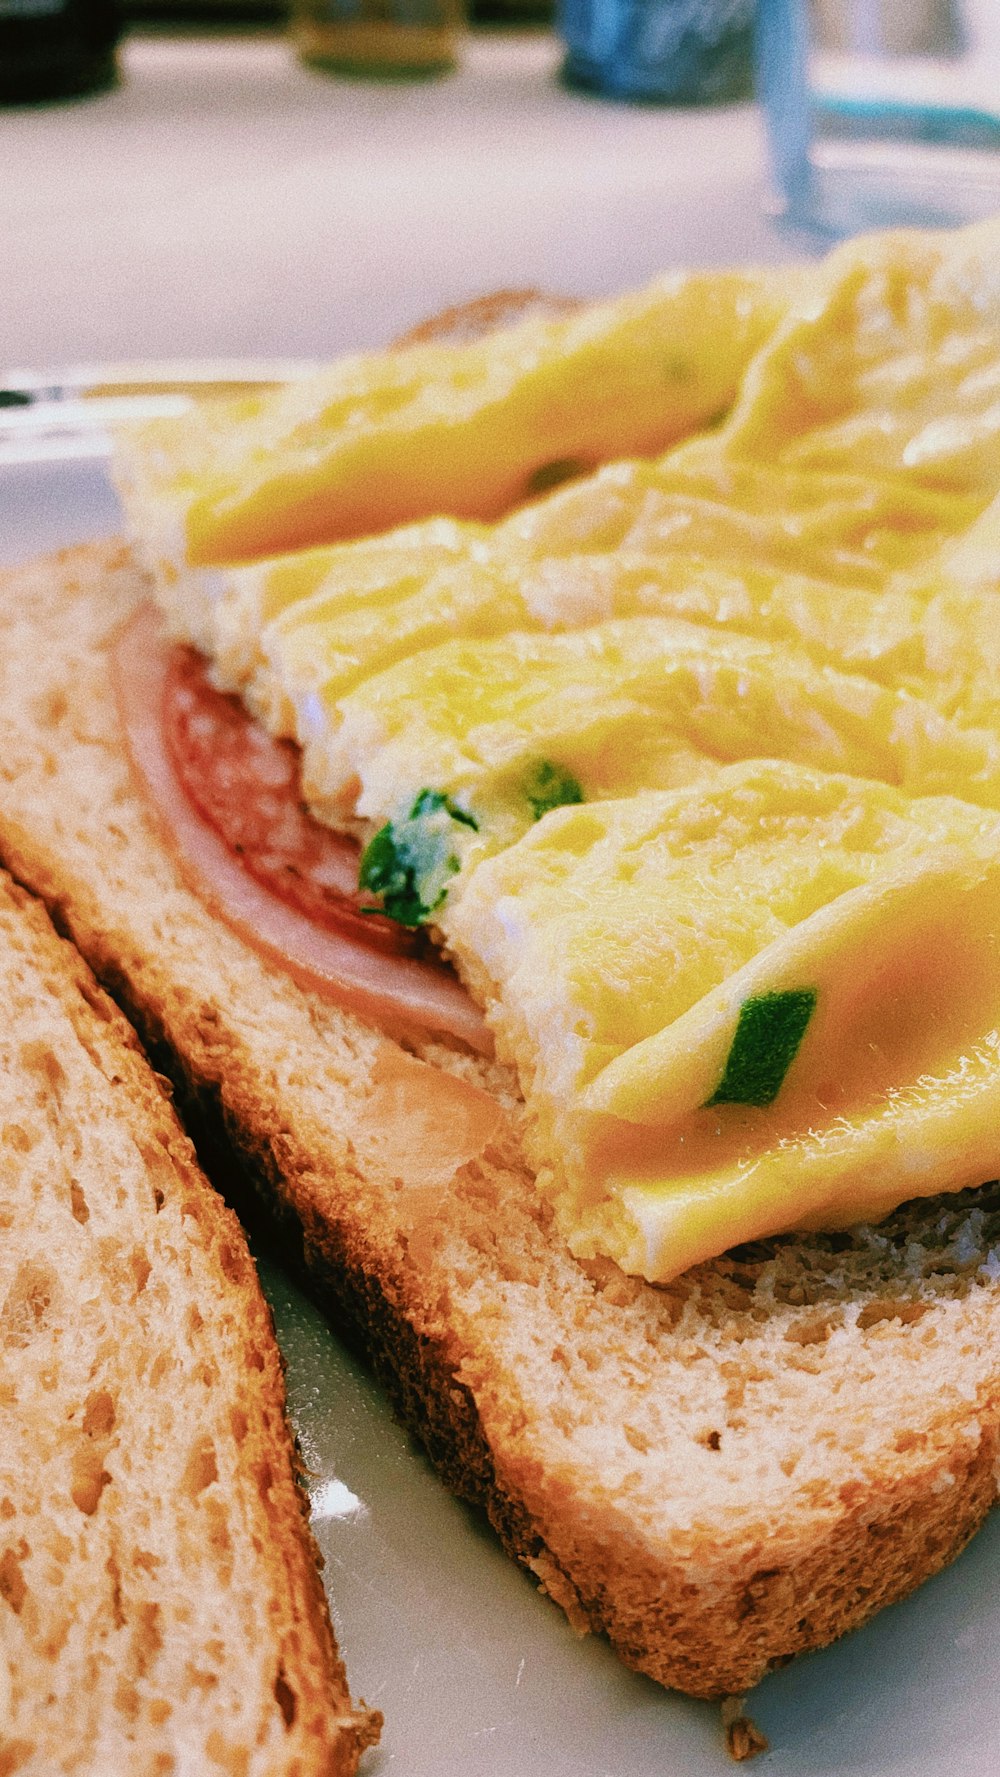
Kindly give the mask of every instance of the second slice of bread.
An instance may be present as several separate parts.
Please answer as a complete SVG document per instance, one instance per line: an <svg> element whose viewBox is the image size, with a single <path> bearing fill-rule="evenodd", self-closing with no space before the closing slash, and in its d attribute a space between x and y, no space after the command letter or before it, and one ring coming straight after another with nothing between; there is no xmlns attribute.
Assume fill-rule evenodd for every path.
<svg viewBox="0 0 1000 1777"><path fill-rule="evenodd" d="M663 1682L706 1697L745 1689L772 1665L854 1626L951 1559L974 1531L994 1498L1000 1404L1000 1194L994 1187L905 1209L878 1228L767 1243L729 1255L658 1290L605 1265L579 1266L553 1235L519 1151L520 1102L504 1069L437 1044L418 1045L416 1058L271 968L188 891L132 779L109 680L108 641L146 589L124 550L92 548L37 564L5 579L0 654L0 853L42 896L173 1072L180 1091L250 1165L262 1196L333 1315L353 1332L451 1488L485 1509L502 1538L580 1627L606 1631L625 1660ZM485 1154L463 1162L420 1141L421 1061L494 1096L502 1118ZM404 1077L414 1125L399 1123L388 1082Z"/></svg>
<svg viewBox="0 0 1000 1777"><path fill-rule="evenodd" d="M0 1771L32 1777L217 1773L225 1777L349 1777L376 1724L352 1706L330 1628L285 1418L281 1361L241 1228L202 1176L175 1116L125 1021L70 945L57 938L39 905L0 874L0 1347Z"/></svg>

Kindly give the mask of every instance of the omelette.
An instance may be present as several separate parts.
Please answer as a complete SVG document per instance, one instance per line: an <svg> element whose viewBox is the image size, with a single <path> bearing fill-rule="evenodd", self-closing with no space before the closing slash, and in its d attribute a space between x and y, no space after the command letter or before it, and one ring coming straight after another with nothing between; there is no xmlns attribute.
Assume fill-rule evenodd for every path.
<svg viewBox="0 0 1000 1777"><path fill-rule="evenodd" d="M495 520L513 504L610 459L656 451L727 413L748 361L781 312L798 274L765 270L665 275L641 291L567 315L536 314L490 338L457 344L435 342L341 360L322 374L284 387L206 403L189 416L136 426L118 456L118 483L144 560L165 586L198 586L195 570L381 531L440 510L467 519Z"/></svg>
<svg viewBox="0 0 1000 1777"><path fill-rule="evenodd" d="M479 343L472 358L429 358L344 366L239 418L214 463L202 420L185 440L146 434L122 445L123 483L173 633L195 642L268 727L302 745L304 789L318 818L363 835L361 887L401 924L431 926L486 1012L525 1092L530 1156L572 1249L661 1281L741 1240L880 1217L907 1198L979 1183L995 1170L1000 1037L1000 715L994 606L1000 578L1000 224L944 235L910 231L860 238L795 276L713 273ZM322 457L329 490L356 457L379 490L394 478L404 428L425 469L407 469L401 507L380 498L320 542L310 518ZM667 303L685 376L644 407L645 342L662 354ZM539 389L575 407L577 434L540 429ZM566 484L537 499L531 446L568 466Z"/></svg>

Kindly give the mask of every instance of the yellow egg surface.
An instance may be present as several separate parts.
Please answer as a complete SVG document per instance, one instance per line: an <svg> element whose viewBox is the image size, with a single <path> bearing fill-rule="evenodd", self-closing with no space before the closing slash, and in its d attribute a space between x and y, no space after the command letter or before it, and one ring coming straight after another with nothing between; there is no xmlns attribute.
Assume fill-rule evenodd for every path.
<svg viewBox="0 0 1000 1777"><path fill-rule="evenodd" d="M385 540L381 577L369 543L333 547L318 586L313 552L260 567L274 621L245 605L241 656L253 672L252 705L289 731L296 699L326 687L326 704L388 664L454 635L485 636L508 629L581 627L602 618L658 611L797 642L845 670L861 669L934 698L939 666L917 636L929 600L946 584L969 587L961 566L977 551L977 586L986 590L999 518L989 510L1000 477L1000 315L992 263L1000 258L1000 232L994 224L949 236L900 233L848 243L798 287L750 363L729 422L651 460L617 462L515 512L498 526L452 524L446 549L428 546L432 527L413 527ZM977 614L973 611L962 647L969 659L943 663L954 690L975 668ZM304 563L301 585L294 587L294 560Z"/></svg>
<svg viewBox="0 0 1000 1777"><path fill-rule="evenodd" d="M614 457L653 453L727 411L751 354L787 306L788 292L810 274L787 270L668 274L643 290L557 318L538 316L469 344L431 343L341 360L323 372L280 389L207 404L175 420L159 420L123 432L116 460L119 487L139 533L156 533L160 548L151 564L168 581L189 567L237 562L378 531L436 514L491 520L563 478Z"/></svg>
<svg viewBox="0 0 1000 1777"><path fill-rule="evenodd" d="M902 1199L980 1183L995 1167L1000 1075L1000 821L950 798L910 799L882 786L783 763L727 766L710 781L671 792L550 812L522 841L481 865L442 917L451 951L489 1011L502 1048L518 1064L531 1118L531 1149L565 1235L581 1258L604 1252L630 1270L661 1281L733 1244L792 1228L833 1227L884 1215Z"/></svg>
<svg viewBox="0 0 1000 1777"><path fill-rule="evenodd" d="M927 700L816 664L806 654L770 642L663 617L621 619L561 634L515 631L496 639L468 638L429 648L379 674L340 700L333 718L320 699L304 701L300 729L306 736L302 782L314 806L348 807L368 823L394 822L404 847L406 815L424 789L445 795L475 823L456 836L460 860L469 864L519 837L554 800L556 779L571 789L560 799L590 802L683 783L736 759L781 758L900 786L912 794L961 793L970 801L1000 809L1000 730L944 716ZM536 787L542 770L552 779L551 799L540 797ZM308 738L312 702L318 703L314 739Z"/></svg>

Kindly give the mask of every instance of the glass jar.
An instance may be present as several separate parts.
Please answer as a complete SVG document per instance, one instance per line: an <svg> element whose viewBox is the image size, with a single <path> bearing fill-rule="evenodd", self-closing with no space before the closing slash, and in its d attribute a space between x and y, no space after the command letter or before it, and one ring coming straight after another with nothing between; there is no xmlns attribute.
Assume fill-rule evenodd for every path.
<svg viewBox="0 0 1000 1777"><path fill-rule="evenodd" d="M297 54L307 65L335 73L374 78L416 78L441 74L455 67L464 19L463 0L293 0L290 29Z"/></svg>
<svg viewBox="0 0 1000 1777"><path fill-rule="evenodd" d="M558 20L567 51L562 76L567 83L620 99L685 104L720 102L749 96L752 84L752 46L753 0L559 0Z"/></svg>

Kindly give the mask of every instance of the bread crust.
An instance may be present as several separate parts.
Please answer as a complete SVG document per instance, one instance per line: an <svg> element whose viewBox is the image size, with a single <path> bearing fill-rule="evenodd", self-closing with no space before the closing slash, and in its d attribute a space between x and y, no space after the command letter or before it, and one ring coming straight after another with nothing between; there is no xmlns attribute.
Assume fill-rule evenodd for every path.
<svg viewBox="0 0 1000 1777"><path fill-rule="evenodd" d="M603 1266L578 1266L553 1238L519 1154L517 1093L502 1068L436 1044L419 1049L424 1058L497 1094L505 1127L482 1159L419 1189L385 1145L373 1098L373 1068L385 1039L269 968L186 890L131 780L108 678L107 639L146 589L124 551L91 547L7 576L0 641L0 851L12 872L42 896L173 1079L192 1124L239 1156L271 1221L328 1313L362 1348L449 1487L485 1511L510 1552L532 1571L577 1627L607 1632L623 1660L661 1682L707 1698L746 1690L772 1666L853 1628L953 1558L979 1525L995 1494L1000 1385L1000 1194L988 1190L906 1208L877 1231L765 1243L657 1289Z"/></svg>
<svg viewBox="0 0 1000 1777"><path fill-rule="evenodd" d="M28 1683L40 1665L52 1693L46 1711L33 1699L0 1723L0 1765L4 1770L98 1772L112 1755L121 1773L173 1769L173 1748L196 1750L259 1777L352 1777L362 1749L377 1736L377 1718L353 1706L332 1632L294 1446L285 1415L284 1373L271 1318L238 1220L206 1181L170 1101L168 1083L153 1073L133 1030L73 946L58 938L38 901L0 872L0 928L4 969L20 966L41 1027L55 1101L55 1127L69 1131L94 1113L93 1088L102 1096L101 1115L132 1171L99 1175L88 1164L88 1136L68 1137L81 1195L65 1223L116 1271L133 1241L145 1239L137 1288L147 1301L162 1287L168 1306L147 1309L153 1337L167 1335L156 1360L174 1364L177 1389L199 1355L219 1373L211 1386L238 1407L242 1426L230 1451L209 1396L189 1398L183 1435L216 1451L197 1487L207 1489L234 1462L241 1495L228 1521L229 1504L209 1501L204 1525L194 1516L194 1537L217 1536L253 1589L261 1665L270 1670L273 1694L257 1693L258 1673L234 1666L204 1676L218 1710L169 1687L170 1676L206 1661L186 1596L169 1596L169 1532L145 1582L129 1550L148 1514L140 1480L144 1450L113 1447L93 1500L73 1492L82 1519L49 1490L53 1475L31 1472L36 1444L40 1463L48 1441L49 1409L33 1401L27 1472L7 1479L2 1542L22 1520L17 1500L25 1494L21 1560L28 1561L29 1544L72 1550L78 1538L87 1592L73 1607L92 1669L88 1706L66 1689L58 1650L68 1632L59 1619L72 1576L41 1590L33 1617L19 1593L0 1596L20 1619L19 1683ZM128 1377L129 1332L141 1321L140 1304L116 1292L102 1310L115 1333L111 1350L105 1333L91 1352L88 1386L116 1425L110 1390ZM144 1432L157 1400L150 1378L134 1374L117 1401L117 1433ZM38 1359L38 1341L46 1340L48 1373L66 1427L78 1416L70 1381L57 1381L67 1329L56 1325L51 1336L41 1326L24 1356ZM15 1161L5 1165L7 1266L32 1249L28 1223L10 1222L10 1203L26 1208ZM162 1445L161 1500L145 1533L190 1512L172 1474L176 1448ZM124 1213L111 1257L86 1224L101 1225L105 1199L117 1192ZM98 1615L107 1580L101 1565L110 1543L107 1566L121 1560L122 1576L110 1628ZM119 1645L130 1622L151 1624L149 1644L131 1672ZM212 1561L200 1551L183 1568L189 1586L205 1584ZM151 1224L169 1223L168 1233L143 1233L141 1189L157 1202ZM75 1345L88 1352L87 1303L77 1300ZM33 1209L42 1215L58 1188L55 1171ZM169 1340L184 1325L193 1357ZM71 1069L76 1054L78 1075L94 1085L86 1100ZM241 1685L250 1689L249 1707L231 1708ZM55 1244L47 1250L57 1268L69 1264ZM164 1252L175 1252L176 1270L166 1276ZM28 1564L24 1592L37 1584ZM225 1329L226 1349L211 1343ZM180 1527L177 1547L192 1533ZM239 1738L251 1721L249 1744Z"/></svg>

